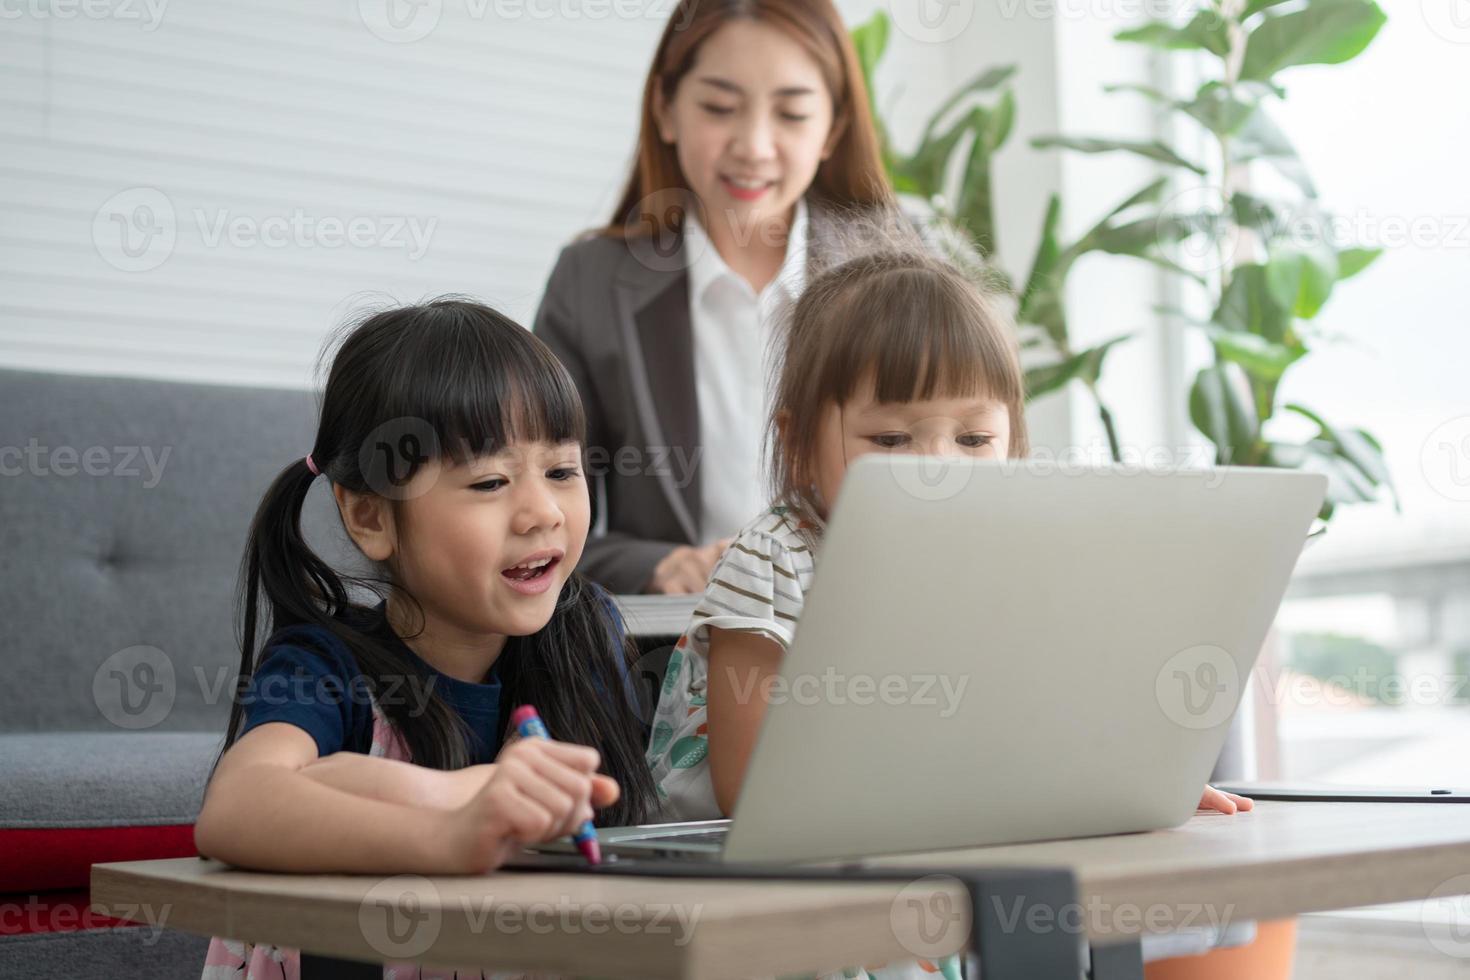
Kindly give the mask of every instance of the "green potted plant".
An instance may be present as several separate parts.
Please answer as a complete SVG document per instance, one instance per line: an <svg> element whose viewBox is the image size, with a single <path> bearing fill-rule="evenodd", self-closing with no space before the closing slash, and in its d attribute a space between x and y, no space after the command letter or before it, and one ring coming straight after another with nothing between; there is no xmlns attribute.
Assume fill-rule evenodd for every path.
<svg viewBox="0 0 1470 980"><path fill-rule="evenodd" d="M1128 153L1153 161L1170 171L1127 197L1072 243L1059 240L1061 200L1053 194L1042 220L1041 241L1024 283L1017 289L996 267L999 244L993 214L992 160L1009 137L1016 114L1011 65L987 69L957 91L932 114L911 154L898 151L874 105L886 167L898 192L926 202L939 239L956 259L1014 296L1024 348L1044 362L1027 370L1029 397L1036 398L1076 381L1093 397L1114 459L1121 458L1115 419L1097 391L1107 353L1127 335L1078 351L1070 339L1064 293L1067 274L1079 258L1093 251L1128 256L1163 267L1204 300L1209 316L1194 319L1179 310L1160 310L1208 337L1213 359L1192 381L1188 409L1193 424L1213 445L1217 463L1317 469L1330 479L1324 520L1338 504L1376 499L1382 488L1393 489L1379 443L1363 429L1335 425L1307 406L1281 402L1278 393L1288 370L1330 337L1316 322L1337 283L1367 268L1379 252L1332 243L1311 177L1269 111L1270 101L1286 97L1277 75L1297 65L1342 63L1368 46L1386 18L1373 0L1207 0L1181 25L1156 20L1118 34L1116 39L1210 62L1209 78L1187 97L1134 85L1109 86L1110 91L1148 99L1208 136L1215 159L1198 162L1162 142L1058 135L1032 140L1032 146L1088 153ZM887 43L889 20L880 11L853 34L869 87ZM1270 423L1284 414L1307 420L1316 431L1303 442L1282 438ZM1252 191L1252 171L1271 167L1291 196ZM1174 174L1217 183L1218 191L1169 193ZM1200 264L1181 261L1180 251L1191 247L1213 259Z"/></svg>

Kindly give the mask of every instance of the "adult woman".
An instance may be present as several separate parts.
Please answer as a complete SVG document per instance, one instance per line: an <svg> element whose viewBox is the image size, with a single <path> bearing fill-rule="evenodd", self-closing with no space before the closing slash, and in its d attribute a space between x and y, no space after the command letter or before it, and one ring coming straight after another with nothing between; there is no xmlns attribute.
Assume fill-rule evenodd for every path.
<svg viewBox="0 0 1470 980"><path fill-rule="evenodd" d="M616 592L701 592L725 540L761 507L760 445L765 393L762 358L771 321L800 293L810 263L820 262L824 230L841 210L891 204L892 194L882 167L861 70L845 28L830 0L681 0L665 30L647 77L636 160L621 200L607 226L563 249L546 289L534 329L565 363L579 388L589 419L589 457L600 534L587 542L585 573Z"/></svg>

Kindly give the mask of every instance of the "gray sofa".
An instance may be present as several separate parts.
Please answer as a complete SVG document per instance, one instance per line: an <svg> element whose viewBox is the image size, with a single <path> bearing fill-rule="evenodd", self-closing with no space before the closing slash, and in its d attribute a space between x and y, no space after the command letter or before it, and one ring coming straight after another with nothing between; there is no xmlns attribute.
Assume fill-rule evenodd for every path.
<svg viewBox="0 0 1470 980"><path fill-rule="evenodd" d="M233 627L234 591L248 523L264 488L284 464L309 450L317 409L311 393L0 370L0 623L4 624L4 682L0 687L0 903L0 976L198 978L207 939L172 930L108 926L83 914L88 863L192 852L192 828L209 768L222 743L239 656ZM306 515L308 534L328 556L347 553L324 480L313 488Z"/></svg>

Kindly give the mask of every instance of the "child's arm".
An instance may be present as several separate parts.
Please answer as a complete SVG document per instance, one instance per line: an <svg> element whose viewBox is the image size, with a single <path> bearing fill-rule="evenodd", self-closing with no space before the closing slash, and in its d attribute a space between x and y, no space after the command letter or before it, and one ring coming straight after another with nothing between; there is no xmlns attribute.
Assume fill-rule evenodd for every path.
<svg viewBox="0 0 1470 980"><path fill-rule="evenodd" d="M449 871L451 862L443 842L450 814L399 804L366 799L316 781L301 771L318 757L315 740L302 729L287 723L267 723L246 733L227 751L210 782L195 828L195 843L201 854L244 867L292 872L323 871L401 873L431 869Z"/></svg>
<svg viewBox="0 0 1470 980"><path fill-rule="evenodd" d="M315 741L304 731L288 723L266 723L247 733L229 749L210 783L194 832L199 853L239 866L271 871L375 873L483 873L501 864L520 844L552 839L573 832L598 807L617 799L616 783L594 774L599 758L594 749L543 740L518 742L503 751L492 776L467 804L453 811L368 799L319 782L301 771L318 757Z"/></svg>
<svg viewBox="0 0 1470 980"><path fill-rule="evenodd" d="M722 813L728 816L732 814L768 701L768 686L777 675L783 651L776 641L760 633L710 628L709 636L707 685L708 743L710 774L716 801Z"/></svg>
<svg viewBox="0 0 1470 980"><path fill-rule="evenodd" d="M301 769L303 774L324 785L370 799L450 810L465 806L494 774L494 764L475 765L452 771L437 770L407 762L343 751L313 760Z"/></svg>

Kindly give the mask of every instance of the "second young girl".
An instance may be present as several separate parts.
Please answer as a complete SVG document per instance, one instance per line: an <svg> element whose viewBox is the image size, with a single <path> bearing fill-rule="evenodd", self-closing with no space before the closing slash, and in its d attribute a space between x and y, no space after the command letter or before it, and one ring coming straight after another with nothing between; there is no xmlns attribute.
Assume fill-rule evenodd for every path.
<svg viewBox="0 0 1470 980"><path fill-rule="evenodd" d="M350 331L332 362L311 450L285 467L267 490L251 526L243 568L241 685L194 833L199 853L248 868L299 872L485 873L522 844L566 836L601 807L602 823L637 823L650 812L654 791L643 757L645 732L628 698L626 640L608 595L575 574L588 529L590 504L582 467L585 422L575 386L551 352L525 329L478 303L448 299L375 314ZM328 480L344 529L373 572L356 578L332 567L307 544L300 520L308 492L319 477ZM299 952L217 937L210 946L204 976L299 976ZM507 740L510 714L518 704L535 705L556 740Z"/></svg>
<svg viewBox="0 0 1470 980"><path fill-rule="evenodd" d="M1023 409L1024 383L1012 329L1005 315L953 267L917 248L904 247L870 252L836 266L813 280L792 311L778 344L772 407L767 438L772 505L739 533L717 566L672 657L654 721L648 756L666 820L708 819L732 815L766 706L765 694L795 633L820 553L823 531L850 463L867 453L899 453L991 459L1022 458L1029 452ZM913 976L917 971L959 974L953 958L939 964L919 962L876 969L873 977ZM1201 804L1231 813L1252 803L1207 787Z"/></svg>

